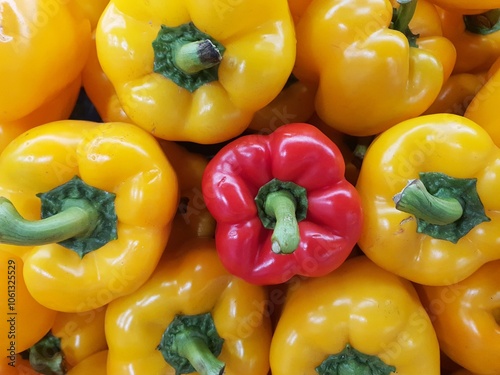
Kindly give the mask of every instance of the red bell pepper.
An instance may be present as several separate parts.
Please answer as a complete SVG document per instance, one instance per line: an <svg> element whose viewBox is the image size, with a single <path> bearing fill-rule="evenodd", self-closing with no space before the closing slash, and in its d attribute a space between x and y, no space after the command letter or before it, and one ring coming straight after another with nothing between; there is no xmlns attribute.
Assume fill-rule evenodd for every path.
<svg viewBox="0 0 500 375"><path fill-rule="evenodd" d="M242 136L227 144L215 154L205 169L202 181L202 192L208 209L216 221L216 246L223 265L233 274L251 283L264 285L281 284L295 275L314 277L325 275L340 266L349 255L360 235L362 223L362 211L357 191L345 178L345 163L339 148L315 126L303 123L295 123L281 126L269 135L255 134Z"/></svg>

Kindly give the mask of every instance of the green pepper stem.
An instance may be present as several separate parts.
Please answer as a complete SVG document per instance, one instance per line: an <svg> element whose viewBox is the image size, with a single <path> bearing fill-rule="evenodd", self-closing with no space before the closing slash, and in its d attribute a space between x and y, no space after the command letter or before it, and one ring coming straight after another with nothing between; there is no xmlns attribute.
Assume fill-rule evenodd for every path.
<svg viewBox="0 0 500 375"><path fill-rule="evenodd" d="M394 196L393 200L398 210L411 214L420 219L432 224L441 225L451 224L461 218L464 212L461 204L456 198L441 198L434 196L428 192L424 184L418 179L412 179L405 187L402 191Z"/></svg>
<svg viewBox="0 0 500 375"><path fill-rule="evenodd" d="M412 19L416 9L417 1L415 0L396 0L399 5L397 11L397 15L394 21L393 29L405 33L408 28L409 28L409 24Z"/></svg>
<svg viewBox="0 0 500 375"><path fill-rule="evenodd" d="M224 373L225 367L225 363L219 360L210 350L204 340L200 337L198 332L187 329L182 332L175 335L174 344L176 350L179 355L187 359L196 371L201 375L220 375Z"/></svg>
<svg viewBox="0 0 500 375"><path fill-rule="evenodd" d="M272 241L272 251L275 253L280 253L289 254L296 250L300 242L300 236L296 212L297 205L295 199L291 193L285 190L280 190L269 194L268 194L265 201L264 208L266 214L276 219L276 222L271 239Z"/></svg>
<svg viewBox="0 0 500 375"><path fill-rule="evenodd" d="M0 243L23 246L33 246L60 242L70 238L86 235L92 233L96 226L98 221L98 214L96 209L86 199L68 199L65 203L62 211L54 215L41 220L31 221L27 220L22 217L14 206L11 201L4 197L0 197Z"/></svg>
<svg viewBox="0 0 500 375"><path fill-rule="evenodd" d="M197 41L184 44L179 46L174 52L174 62L177 67L188 74L193 74L212 67L220 63L222 59L222 54L212 41L207 39Z"/></svg>

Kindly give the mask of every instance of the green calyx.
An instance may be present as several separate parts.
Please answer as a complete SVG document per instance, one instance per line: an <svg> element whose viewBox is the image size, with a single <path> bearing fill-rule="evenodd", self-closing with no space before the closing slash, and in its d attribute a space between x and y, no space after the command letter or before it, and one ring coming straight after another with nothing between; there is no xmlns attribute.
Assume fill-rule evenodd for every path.
<svg viewBox="0 0 500 375"><path fill-rule="evenodd" d="M192 22L175 27L168 27L163 24L156 38L152 44L154 52L154 65L153 70L176 83L179 86L191 92L193 92L203 85L218 79L218 67L222 59L225 49L223 45L198 29Z"/></svg>
<svg viewBox="0 0 500 375"><path fill-rule="evenodd" d="M306 217L308 206L307 194L306 189L290 181L281 181L277 179L273 179L259 189L255 201L259 217L264 227L268 229L273 229L273 233L271 238L272 244L271 250L275 253L280 254L289 254L296 250L300 242L300 235L298 223Z"/></svg>
<svg viewBox="0 0 500 375"><path fill-rule="evenodd" d="M166 362L175 369L176 374L188 374L193 372L197 372L201 375L220 375L224 373L225 367L225 363L216 358L220 355L224 341L218 334L212 317L210 313L196 315L177 315L167 328L162 336L161 341L157 348L161 353Z"/></svg>
<svg viewBox="0 0 500 375"><path fill-rule="evenodd" d="M403 33L407 38L410 46L416 48L418 47L417 42L419 35L412 32L409 27L409 24L414 15L417 3L417 0L396 0L399 6L393 9L393 13L392 20L390 26L391 29L399 31Z"/></svg>
<svg viewBox="0 0 500 375"><path fill-rule="evenodd" d="M44 337L31 347L28 351L28 357L31 367L38 373L45 375L63 375L67 373L63 353L61 349L61 340L50 332L48 332Z"/></svg>
<svg viewBox="0 0 500 375"><path fill-rule="evenodd" d="M329 355L316 369L317 375L387 375L396 372L396 367L385 364L379 357L371 355L367 355L358 351L347 344L343 350L336 354Z"/></svg>
<svg viewBox="0 0 500 375"><path fill-rule="evenodd" d="M110 241L117 238L117 220L114 203L115 195L111 193L92 187L83 182L80 177L76 176L66 183L48 192L37 194L41 201L41 219L36 221L30 221L23 218L8 199L0 196L0 243L24 246L35 246L53 243L57 243L75 252L81 257L103 246Z"/></svg>
<svg viewBox="0 0 500 375"><path fill-rule="evenodd" d="M500 30L500 8L495 8L497 9L492 9L480 14L470 15L464 15L463 18L466 30L471 33L483 35L486 35L494 33Z"/></svg>
<svg viewBox="0 0 500 375"><path fill-rule="evenodd" d="M477 180L473 178L467 179L454 178L439 172L425 172L419 174L419 179L410 180L403 190L394 196L393 200L397 209L414 215L417 221L417 232L425 234L437 239L447 240L453 243L457 242L478 224L491 220L486 216L483 205L477 192L476 184Z"/></svg>

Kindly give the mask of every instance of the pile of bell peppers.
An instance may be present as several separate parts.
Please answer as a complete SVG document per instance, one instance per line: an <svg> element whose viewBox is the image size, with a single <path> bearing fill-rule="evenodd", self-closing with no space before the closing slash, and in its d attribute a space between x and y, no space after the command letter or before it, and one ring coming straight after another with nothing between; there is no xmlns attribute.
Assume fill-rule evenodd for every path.
<svg viewBox="0 0 500 375"><path fill-rule="evenodd" d="M249 375L500 375L500 126L500 1L496 0L168 0L8 0L0 3L0 208L0 286L3 296L0 311L0 374L57 375L148 375L152 374Z"/></svg>

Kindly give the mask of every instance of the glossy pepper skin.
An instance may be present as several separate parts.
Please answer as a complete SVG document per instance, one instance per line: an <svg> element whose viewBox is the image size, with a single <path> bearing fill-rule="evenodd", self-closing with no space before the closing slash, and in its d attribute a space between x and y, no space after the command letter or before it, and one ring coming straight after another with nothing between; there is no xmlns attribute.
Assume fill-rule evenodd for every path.
<svg viewBox="0 0 500 375"><path fill-rule="evenodd" d="M500 373L500 360L498 356L498 349L500 345L500 331L499 327L500 315L500 280L498 276L500 269L500 259L485 264L470 276L458 283L447 286L428 286L420 285L416 286L422 302L432 321L439 341L441 350L451 359L462 367L474 373L489 375L494 375Z"/></svg>
<svg viewBox="0 0 500 375"><path fill-rule="evenodd" d="M9 0L3 2L0 11L0 17L2 24L0 35L0 71L4 72L0 85L0 100L2 107L0 114L0 122L11 122L26 116L49 102L79 77L86 59L90 42L90 24L88 19L83 16L77 4L73 1L40 0L35 2L23 0ZM57 58L47 58L50 56L57 56Z"/></svg>
<svg viewBox="0 0 500 375"><path fill-rule="evenodd" d="M334 272L319 278L298 278L291 281L285 303L272 338L270 357L272 375L376 374L381 375L398 374L405 375L440 375L440 356L438 342L431 321L422 306L415 290L410 282L377 266L367 258L361 255L348 260Z"/></svg>
<svg viewBox="0 0 500 375"><path fill-rule="evenodd" d="M445 9L459 13L466 14L475 14L483 12L487 10L496 8L499 6L498 1L494 0L481 0L472 2L467 0L427 0L439 7Z"/></svg>
<svg viewBox="0 0 500 375"><path fill-rule="evenodd" d="M35 299L43 305L58 311L79 312L95 309L105 305L113 299L136 290L152 273L168 240L171 224L178 201L177 177L155 138L135 125L123 123L98 123L75 120L64 120L45 124L32 129L13 140L4 151L0 159L0 194L2 198L2 232L0 250L22 254L25 266L24 276L28 289ZM25 226L22 218L33 223ZM81 211L71 205L81 205Z"/></svg>
<svg viewBox="0 0 500 375"><path fill-rule="evenodd" d="M488 76L487 72L481 72L479 73L460 73L452 74L444 84L438 96L432 104L423 114L450 113L460 115L464 115L469 105L478 92L479 92L488 79L487 76Z"/></svg>
<svg viewBox="0 0 500 375"><path fill-rule="evenodd" d="M15 138L21 134L35 126L54 121L68 119L70 116L77 101L82 82L80 75L77 79L72 82L65 88L60 91L54 98L24 117L8 122L0 122L0 150L2 150Z"/></svg>
<svg viewBox="0 0 500 375"><path fill-rule="evenodd" d="M1 291L4 298L4 302L0 311L3 317L0 324L0 329L4 333L1 337L1 345L0 349L9 362L16 362L16 354L21 352L27 349L41 339L50 328L54 322L57 312L46 307L37 302L31 295L26 286L23 275L24 264L22 259L15 255L0 250L0 271L4 276L1 284ZM32 318L36 315L36 320Z"/></svg>
<svg viewBox="0 0 500 375"><path fill-rule="evenodd" d="M3 375L43 375L37 372L32 368L28 359L23 357L21 354L16 354L14 362L5 356L0 359L0 373Z"/></svg>
<svg viewBox="0 0 500 375"><path fill-rule="evenodd" d="M286 0L278 0L271 3L263 0L247 0L235 2L206 1L174 2L166 4L162 1L112 0L104 12L96 31L97 53L102 69L112 83L127 115L138 125L162 139L208 144L222 142L239 135L246 129L254 113L268 104L278 95L291 72L295 59L295 37L293 23ZM194 58L184 55L182 42L188 33L193 33L189 41L208 40L209 57L199 56L200 62L195 64ZM172 36L175 43L165 42L172 32L181 34ZM177 68L170 62L169 57L175 59Z"/></svg>
<svg viewBox="0 0 500 375"><path fill-rule="evenodd" d="M378 136L370 145L364 157L356 187L361 197L364 213L365 223L358 244L363 252L378 265L407 279L426 285L449 285L464 279L469 276L486 262L500 258L498 242L499 203L495 193L500 185L500 151L486 131L478 125L462 116L450 114L435 114L415 118L400 123ZM407 201L412 198L421 202L412 206L420 211L407 211L403 205L411 206ZM458 183L467 186L466 190L458 189Z"/></svg>
<svg viewBox="0 0 500 375"><path fill-rule="evenodd" d="M476 73L488 70L498 57L500 57L500 26L499 13L498 9L483 12L479 14L470 14L464 15L464 13L437 8L440 16L443 31L443 35L451 41L455 47L457 55L455 65L453 69L453 73ZM497 1L496 7L500 6Z"/></svg>
<svg viewBox="0 0 500 375"><path fill-rule="evenodd" d="M500 99L500 69L496 69L500 59L493 64L493 65L490 71L494 70L489 78L482 87L476 94L471 101L464 114L465 117L475 122L485 129L492 138L496 145L500 148L500 128L497 121L498 104Z"/></svg>
<svg viewBox="0 0 500 375"><path fill-rule="evenodd" d="M67 372L67 375L86 375L90 374L97 375L107 375L107 360L108 352L107 350L103 350L88 357Z"/></svg>
<svg viewBox="0 0 500 375"><path fill-rule="evenodd" d="M106 307L100 308L80 313L70 313L58 312L53 325L44 337L29 349L29 359L32 367L36 370L42 373L46 373L50 371L55 374L65 374L87 358L94 354L107 349L107 341L105 335L104 326Z"/></svg>
<svg viewBox="0 0 500 375"><path fill-rule="evenodd" d="M272 333L269 316L265 309L267 295L263 287L253 285L229 274L220 263L213 240L197 238L185 243L173 254L164 257L153 275L139 290L128 296L115 300L109 304L106 316L106 332L109 348L107 373L116 375L133 374L157 374L172 375L182 373L205 374L218 374L223 372L176 371L164 358L165 347L159 348L163 336L168 327L172 327L177 317L194 317L209 313L214 323L216 333L224 340L220 354L213 353L208 355L212 362L222 362L225 366L225 375L266 375L269 370L269 347Z"/></svg>
<svg viewBox="0 0 500 375"><path fill-rule="evenodd" d="M315 126L304 123L282 125L269 135L248 135L240 137L228 144L211 159L205 170L202 183L202 191L207 207L217 222L216 231L217 250L225 267L232 273L252 283L261 284L278 284L286 281L296 274L307 276L320 276L337 268L348 256L360 235L363 217L357 190L345 178L345 166L343 157L338 147Z"/></svg>
<svg viewBox="0 0 500 375"><path fill-rule="evenodd" d="M364 0L348 1L313 0L296 26L297 44L297 57L293 72L299 80L319 84L315 104L316 112L325 123L339 131L353 136L368 136L377 134L400 121L417 116L424 112L437 96L444 81L451 73L455 60L455 49L450 41L439 35L420 37L416 39L417 48L413 47L407 37L401 30L407 30L408 22L407 11L401 12L401 26L390 27L393 17L393 6L389 0ZM409 10L416 3L410 2L403 8Z"/></svg>

